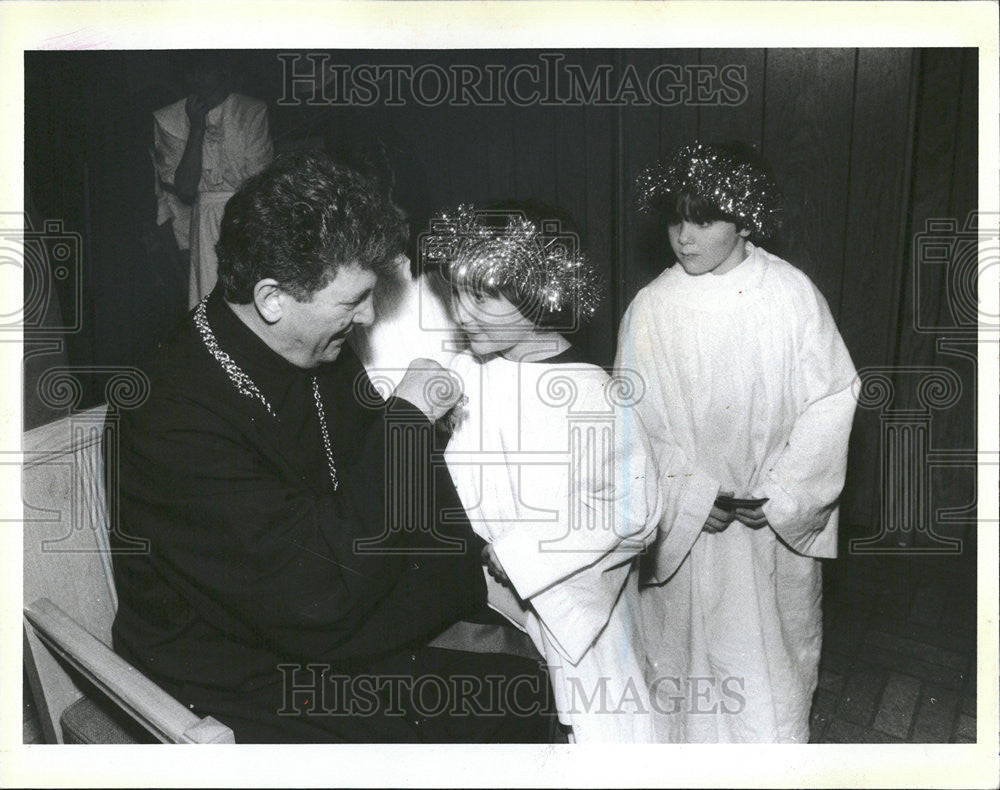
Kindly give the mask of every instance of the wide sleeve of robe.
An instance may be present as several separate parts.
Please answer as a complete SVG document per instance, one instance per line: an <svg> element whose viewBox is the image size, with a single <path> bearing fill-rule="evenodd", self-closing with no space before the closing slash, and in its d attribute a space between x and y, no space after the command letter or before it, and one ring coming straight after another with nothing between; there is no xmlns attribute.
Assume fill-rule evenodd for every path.
<svg viewBox="0 0 1000 790"><path fill-rule="evenodd" d="M795 318L795 329L798 346L792 365L793 392L799 409L786 443L754 492L754 496L769 498L762 508L771 527L788 546L800 554L817 557L836 557L838 504L845 479L849 439L856 406L854 387L856 371L824 297L804 275L794 270L785 279L786 287L780 291L778 309Z"/></svg>
<svg viewBox="0 0 1000 790"><path fill-rule="evenodd" d="M667 580L679 567L700 535L720 488L720 482L687 458L665 418L669 407L659 383L658 357L665 353L653 330L658 320L656 305L646 289L639 293L624 315L619 331L615 368L616 375L629 380L635 392L632 416L648 434L658 468L662 507L657 541L645 569L648 580L659 583Z"/></svg>
<svg viewBox="0 0 1000 790"><path fill-rule="evenodd" d="M462 344L461 335L432 275L424 274L415 279L410 276L409 261L403 257L390 276L380 278L374 293L375 321L370 326L353 329L348 339L373 381L387 388L398 386L411 361L417 358L430 358L445 367L449 366Z"/></svg>
<svg viewBox="0 0 1000 790"><path fill-rule="evenodd" d="M174 183L174 176L183 154L188 133L185 119L179 115L185 113L183 101L161 109L154 113L154 143L151 153L155 172L154 191L157 202L157 225L172 219L174 232L180 249L187 250L190 244L191 207L183 202L170 188Z"/></svg>
<svg viewBox="0 0 1000 790"><path fill-rule="evenodd" d="M173 185L175 173L183 155L189 131L185 107L185 99L158 110L154 114L154 166L159 180L164 184Z"/></svg>
<svg viewBox="0 0 1000 790"><path fill-rule="evenodd" d="M491 543L517 594L531 605L550 640L564 658L575 664L600 634L618 600L635 557L653 541L659 518L659 501L656 472L644 431L628 419L626 413L615 401L617 385L595 366L527 364L520 366L520 435L531 437L533 452L568 450L568 466L533 466L530 452L519 456L509 434L504 440L510 463L511 488L519 502L486 503L513 520L522 504L550 506L551 517L501 530ZM545 397L570 389L575 393L571 406ZM574 423L579 415L593 415Z"/></svg>
<svg viewBox="0 0 1000 790"><path fill-rule="evenodd" d="M243 133L244 138L243 155L243 169L241 181L260 172L270 163L274 156L273 145L269 127L267 105L263 102L255 100L247 100L246 120Z"/></svg>

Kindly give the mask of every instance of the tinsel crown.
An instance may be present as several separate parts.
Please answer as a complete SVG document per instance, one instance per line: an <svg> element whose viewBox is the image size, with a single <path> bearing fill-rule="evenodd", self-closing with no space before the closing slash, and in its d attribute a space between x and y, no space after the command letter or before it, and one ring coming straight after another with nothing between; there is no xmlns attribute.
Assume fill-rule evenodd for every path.
<svg viewBox="0 0 1000 790"><path fill-rule="evenodd" d="M471 205L460 205L455 211L432 219L430 232L421 237L421 255L424 263L440 266L446 278L477 291L512 294L521 305L531 307L535 322L557 316L564 317L574 324L593 315L601 299L601 278L586 256L581 252L576 235L565 231L542 229L517 210L477 210Z"/></svg>
<svg viewBox="0 0 1000 790"><path fill-rule="evenodd" d="M744 227L765 238L775 235L781 224L780 193L773 179L760 167L744 160L725 147L695 142L677 149L663 160L645 169L636 179L636 202L638 210L652 214L662 199L672 199L683 193L701 198L725 214L738 219Z"/></svg>

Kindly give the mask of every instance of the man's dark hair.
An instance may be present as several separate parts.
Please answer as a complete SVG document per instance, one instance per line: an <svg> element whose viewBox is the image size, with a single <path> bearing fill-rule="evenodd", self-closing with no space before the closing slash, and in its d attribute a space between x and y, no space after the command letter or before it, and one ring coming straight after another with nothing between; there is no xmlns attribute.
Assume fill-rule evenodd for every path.
<svg viewBox="0 0 1000 790"><path fill-rule="evenodd" d="M331 281L341 265L356 265L380 275L388 272L406 245L406 226L386 194L373 181L317 152L294 152L280 156L262 172L244 182L226 206L217 247L219 280L226 300L240 305L252 302L255 284L264 278L273 278L298 301L308 301Z"/></svg>

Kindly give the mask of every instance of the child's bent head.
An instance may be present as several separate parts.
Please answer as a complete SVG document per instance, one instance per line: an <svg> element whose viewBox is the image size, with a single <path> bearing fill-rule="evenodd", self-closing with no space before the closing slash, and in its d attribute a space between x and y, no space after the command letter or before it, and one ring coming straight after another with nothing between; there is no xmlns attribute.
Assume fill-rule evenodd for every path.
<svg viewBox="0 0 1000 790"><path fill-rule="evenodd" d="M743 143L713 144L696 143L676 149L659 163L645 170L636 181L638 210L660 217L669 226L685 221L700 225L716 222L733 223L738 229L747 231L753 240L760 241L772 237L780 226L780 195L766 165L751 147Z"/></svg>

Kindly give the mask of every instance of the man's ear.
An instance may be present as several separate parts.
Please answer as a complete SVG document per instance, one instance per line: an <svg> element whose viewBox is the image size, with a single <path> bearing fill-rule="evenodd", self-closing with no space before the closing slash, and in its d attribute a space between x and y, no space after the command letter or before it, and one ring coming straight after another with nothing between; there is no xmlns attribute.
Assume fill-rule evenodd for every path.
<svg viewBox="0 0 1000 790"><path fill-rule="evenodd" d="M268 278L260 281L254 286L254 303L258 313L268 325L276 323L283 316L283 298L285 294L276 280Z"/></svg>
<svg viewBox="0 0 1000 790"><path fill-rule="evenodd" d="M738 235L745 239L748 238L751 232L749 229L743 228L738 231Z"/></svg>

